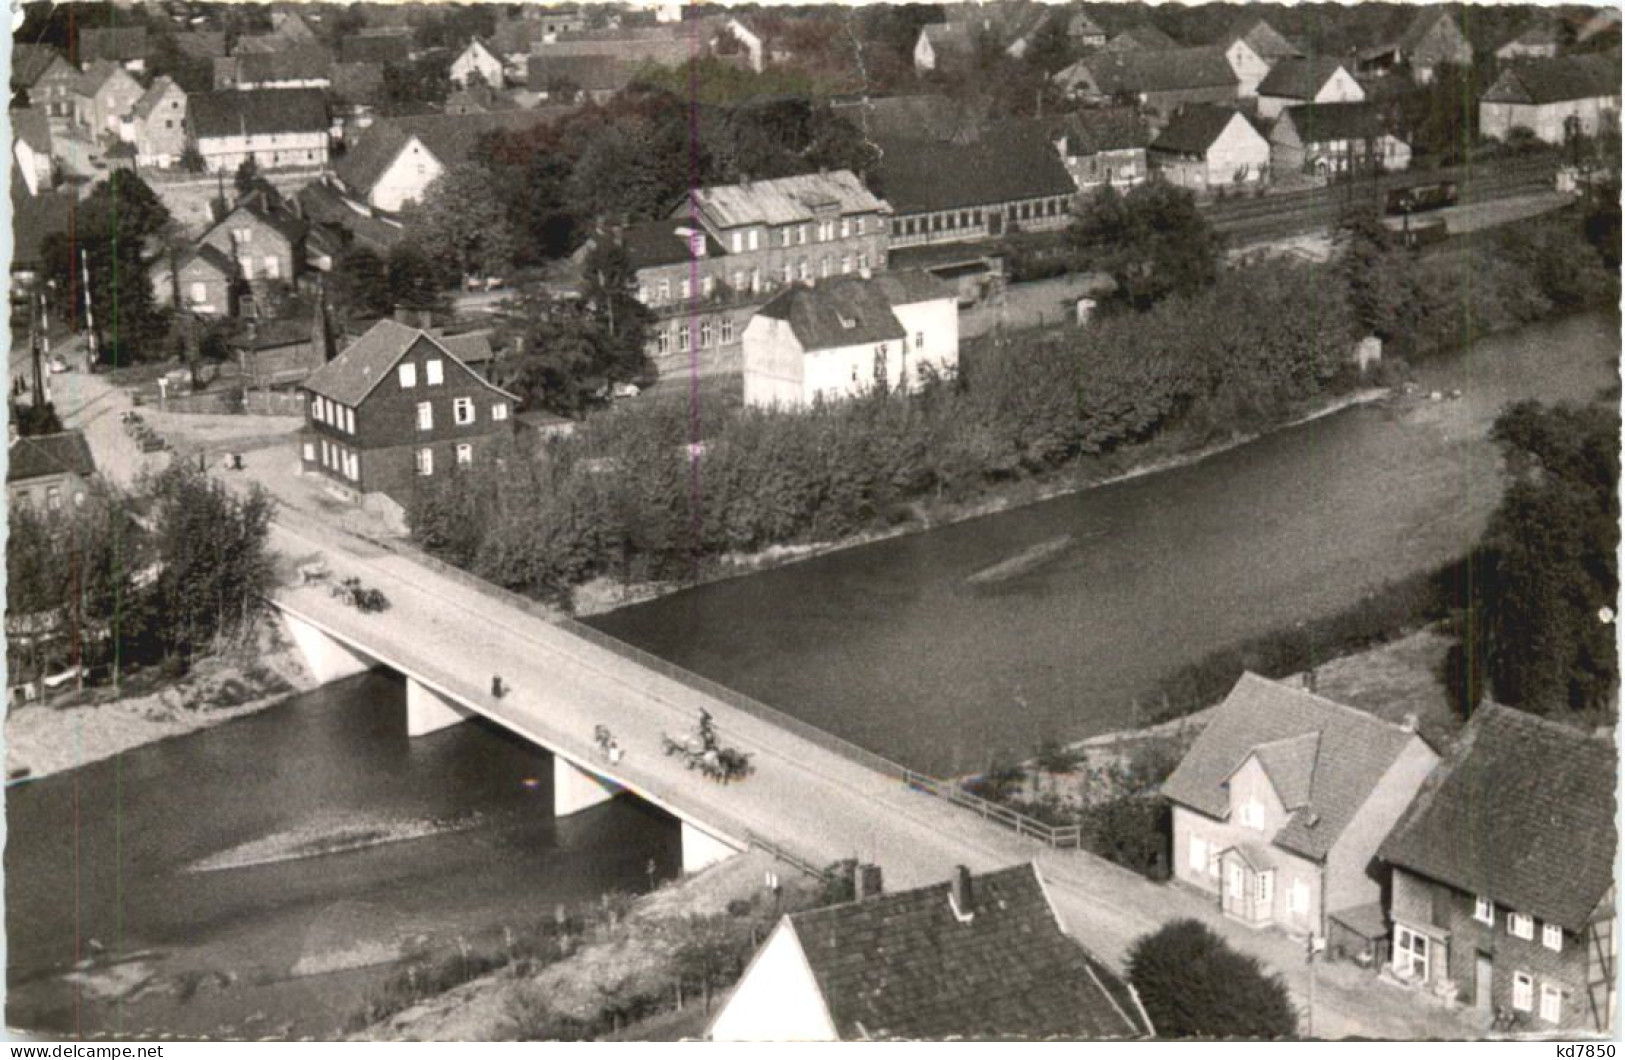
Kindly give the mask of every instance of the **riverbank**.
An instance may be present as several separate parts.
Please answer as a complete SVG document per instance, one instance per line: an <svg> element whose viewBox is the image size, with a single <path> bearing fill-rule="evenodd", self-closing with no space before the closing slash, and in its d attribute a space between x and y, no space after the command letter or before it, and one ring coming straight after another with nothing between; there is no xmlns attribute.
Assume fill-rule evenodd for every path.
<svg viewBox="0 0 1625 1060"><path fill-rule="evenodd" d="M1114 456L1076 463L1041 476L1014 481L965 503L920 501L912 504L908 521L882 530L867 531L824 542L774 546L754 552L725 554L709 564L693 580L623 582L603 576L576 587L570 604L576 617L592 617L650 601L697 586L758 573L834 553L960 523L1192 465L1267 437L1350 409L1391 398L1394 393L1387 387L1366 387L1334 398L1266 430L1244 433L1194 449L1179 449L1180 442L1162 436Z"/></svg>
<svg viewBox="0 0 1625 1060"><path fill-rule="evenodd" d="M294 646L273 623L261 622L250 643L201 660L186 677L142 694L112 698L112 689L93 689L59 707L54 701L9 709L5 722L6 770L8 784L37 779L103 759L142 745L204 729L266 709L294 693L316 686Z"/></svg>
<svg viewBox="0 0 1625 1060"><path fill-rule="evenodd" d="M619 912L610 904L577 932L567 932L553 953L504 962L503 967L415 1001L353 1034L355 1041L491 1041L581 1039L621 1033L641 1018L659 1018L664 1026L675 1016L692 1034L702 1030L712 988L731 982L782 913L816 900L822 886L759 852L748 852L658 889ZM770 870L783 882L778 894L766 890L764 880Z"/></svg>

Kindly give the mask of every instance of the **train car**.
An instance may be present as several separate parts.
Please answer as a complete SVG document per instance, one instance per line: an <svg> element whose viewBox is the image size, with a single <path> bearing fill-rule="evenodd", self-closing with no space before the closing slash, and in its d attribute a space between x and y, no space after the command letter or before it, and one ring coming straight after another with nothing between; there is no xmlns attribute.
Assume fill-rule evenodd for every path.
<svg viewBox="0 0 1625 1060"><path fill-rule="evenodd" d="M1447 241L1450 235L1447 223L1442 218L1424 223L1413 224L1400 236L1404 245L1413 249L1418 249Z"/></svg>
<svg viewBox="0 0 1625 1060"><path fill-rule="evenodd" d="M1456 182L1440 182L1389 190L1385 209L1388 214L1405 214L1442 208L1455 205L1459 198Z"/></svg>

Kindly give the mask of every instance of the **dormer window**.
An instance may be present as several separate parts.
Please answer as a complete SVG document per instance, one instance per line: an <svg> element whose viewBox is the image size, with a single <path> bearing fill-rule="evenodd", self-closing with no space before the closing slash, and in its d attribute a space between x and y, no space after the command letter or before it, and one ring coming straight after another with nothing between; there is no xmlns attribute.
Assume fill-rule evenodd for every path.
<svg viewBox="0 0 1625 1060"><path fill-rule="evenodd" d="M1549 923L1545 923L1542 930L1542 942L1545 947L1556 952L1561 952L1563 947L1563 932L1560 925Z"/></svg>
<svg viewBox="0 0 1625 1060"><path fill-rule="evenodd" d="M1510 911L1507 916L1507 932L1514 937L1528 940L1533 938L1534 919L1528 915Z"/></svg>
<svg viewBox="0 0 1625 1060"><path fill-rule="evenodd" d="M1494 925L1494 906L1492 900L1479 895L1475 900L1475 906L1474 919L1486 925Z"/></svg>
<svg viewBox="0 0 1625 1060"><path fill-rule="evenodd" d="M1264 816L1263 807L1259 802L1249 801L1241 805L1238 812L1239 823L1245 827L1261 831L1264 827Z"/></svg>
<svg viewBox="0 0 1625 1060"><path fill-rule="evenodd" d="M845 315L838 313L838 318L842 327L849 330L855 328L857 323L856 319Z"/></svg>

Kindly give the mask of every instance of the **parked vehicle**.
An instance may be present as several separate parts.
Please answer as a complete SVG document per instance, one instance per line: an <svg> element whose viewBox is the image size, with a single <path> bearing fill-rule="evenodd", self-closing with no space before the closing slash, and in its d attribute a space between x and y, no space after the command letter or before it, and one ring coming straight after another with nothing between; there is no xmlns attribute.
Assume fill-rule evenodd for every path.
<svg viewBox="0 0 1625 1060"><path fill-rule="evenodd" d="M1459 198L1456 182L1447 181L1393 189L1388 192L1385 211L1390 215L1411 213L1442 208L1455 205Z"/></svg>

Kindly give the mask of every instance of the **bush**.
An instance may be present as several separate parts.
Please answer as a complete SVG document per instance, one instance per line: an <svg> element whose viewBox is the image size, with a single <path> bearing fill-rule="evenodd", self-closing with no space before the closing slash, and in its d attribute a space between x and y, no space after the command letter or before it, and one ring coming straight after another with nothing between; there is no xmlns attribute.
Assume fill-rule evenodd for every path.
<svg viewBox="0 0 1625 1060"><path fill-rule="evenodd" d="M1266 973L1254 957L1241 954L1202 922L1182 918L1136 940L1128 956L1128 976L1160 1038L1239 1038L1272 1040L1290 1037L1297 1033L1297 1015L1284 980Z"/></svg>

